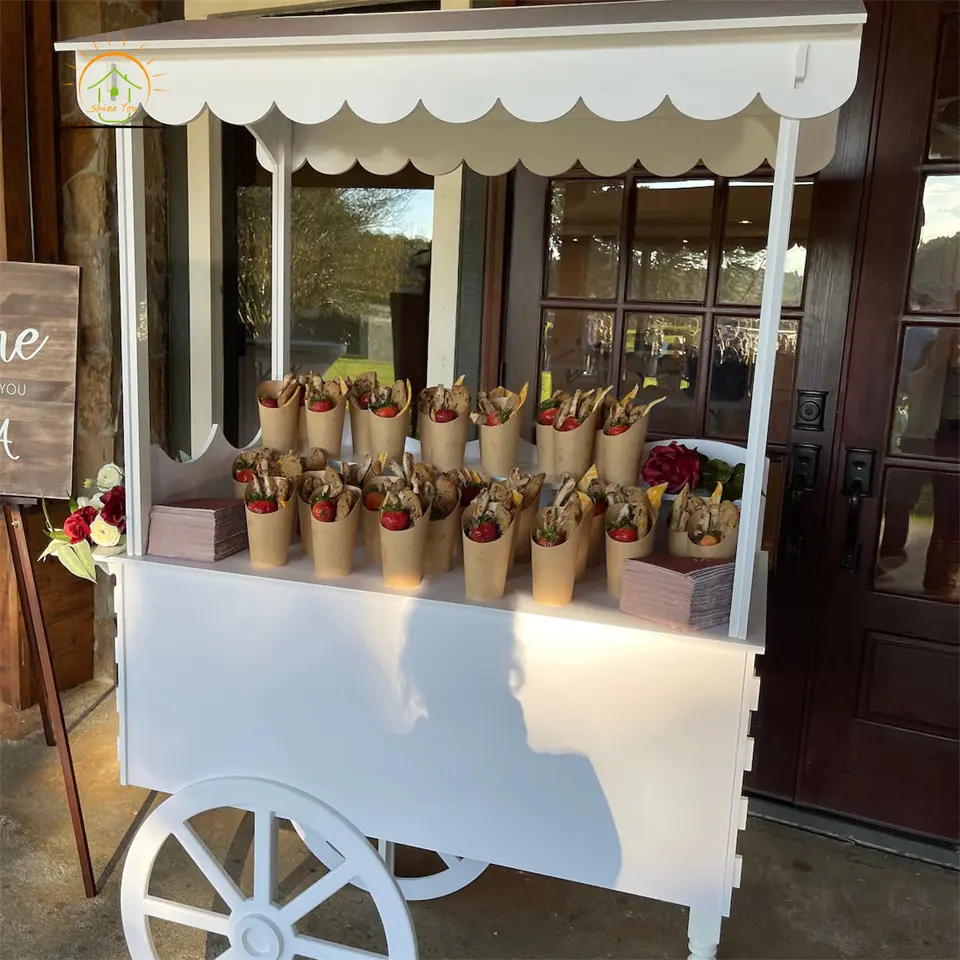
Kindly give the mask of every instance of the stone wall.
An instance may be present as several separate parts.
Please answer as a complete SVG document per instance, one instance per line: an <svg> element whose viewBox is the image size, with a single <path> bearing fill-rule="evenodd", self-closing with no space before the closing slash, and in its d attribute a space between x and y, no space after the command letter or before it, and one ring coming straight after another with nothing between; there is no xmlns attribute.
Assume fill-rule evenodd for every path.
<svg viewBox="0 0 960 960"><path fill-rule="evenodd" d="M114 130L94 125L77 107L68 57L61 57L61 93L60 178L62 194L63 260L81 267L75 472L76 488L108 461L123 462L117 227ZM145 129L145 156L148 302L151 392L151 430L154 442L166 443L166 353L167 299L166 181L162 129ZM57 5L57 28L60 39L109 32L122 36L123 29L155 22L160 18L158 0L71 0ZM112 606L112 584L103 579L95 591L95 674L112 678L115 634Z"/></svg>

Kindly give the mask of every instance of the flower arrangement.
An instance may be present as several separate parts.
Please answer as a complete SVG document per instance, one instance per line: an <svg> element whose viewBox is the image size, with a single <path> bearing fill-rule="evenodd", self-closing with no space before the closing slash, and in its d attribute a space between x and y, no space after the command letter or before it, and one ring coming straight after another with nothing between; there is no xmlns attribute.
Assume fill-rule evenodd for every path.
<svg viewBox="0 0 960 960"><path fill-rule="evenodd" d="M51 541L41 554L39 560L54 555L71 574L96 583L95 561L122 553L126 545L125 492L122 469L115 464L109 462L99 470L96 478L84 480L84 489L97 491L91 496L82 496L70 501L71 514L65 518L62 528L53 527L45 502L46 532Z"/></svg>

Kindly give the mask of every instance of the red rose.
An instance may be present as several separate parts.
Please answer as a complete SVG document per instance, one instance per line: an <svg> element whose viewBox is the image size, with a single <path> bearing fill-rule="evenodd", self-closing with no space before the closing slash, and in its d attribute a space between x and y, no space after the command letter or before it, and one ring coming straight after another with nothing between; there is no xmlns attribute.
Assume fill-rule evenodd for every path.
<svg viewBox="0 0 960 960"><path fill-rule="evenodd" d="M664 482L668 484L666 493L678 494L686 483L693 489L699 484L701 465L700 456L696 449L691 449L673 440L669 445L658 445L651 450L648 458L642 469L642 478L651 486Z"/></svg>
<svg viewBox="0 0 960 960"><path fill-rule="evenodd" d="M77 510L66 518L63 524L63 531L69 536L71 544L80 542L88 538L90 531L90 523L97 517L97 509L92 506L85 506Z"/></svg>
<svg viewBox="0 0 960 960"><path fill-rule="evenodd" d="M125 487L119 484L101 496L102 504L100 514L104 521L118 528L121 534L125 533Z"/></svg>

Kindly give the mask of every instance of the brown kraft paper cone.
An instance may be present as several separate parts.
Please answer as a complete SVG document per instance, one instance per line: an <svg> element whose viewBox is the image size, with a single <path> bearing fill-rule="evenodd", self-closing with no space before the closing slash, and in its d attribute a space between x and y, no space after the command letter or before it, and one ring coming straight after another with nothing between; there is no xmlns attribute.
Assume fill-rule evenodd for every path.
<svg viewBox="0 0 960 960"><path fill-rule="evenodd" d="M342 399L333 409L325 412L314 412L305 407L303 416L306 422L306 437L308 450L318 446L331 458L340 458L342 445L343 430L347 401Z"/></svg>
<svg viewBox="0 0 960 960"><path fill-rule="evenodd" d="M246 495L248 484L239 482L234 479L233 481L233 492L234 498L244 500Z"/></svg>
<svg viewBox="0 0 960 960"><path fill-rule="evenodd" d="M432 465L442 472L461 468L463 466L465 446L470 423L468 415L462 414L447 423L437 423L428 416L421 414L419 422L422 461Z"/></svg>
<svg viewBox="0 0 960 960"><path fill-rule="evenodd" d="M555 479L554 460L554 430L552 426L536 423L536 430L537 462L539 471L546 473L547 482Z"/></svg>
<svg viewBox="0 0 960 960"><path fill-rule="evenodd" d="M591 458L595 436L596 411L594 412L576 429L566 432L554 430L553 464L557 476L567 473L580 478L589 468L592 462Z"/></svg>
<svg viewBox="0 0 960 960"><path fill-rule="evenodd" d="M699 559L731 559L735 557L739 530L739 524L731 534L727 535L719 544L712 546L701 546L692 542L686 534L683 535L687 541L686 556Z"/></svg>
<svg viewBox="0 0 960 960"><path fill-rule="evenodd" d="M563 543L549 547L543 547L531 541L532 559L532 594L535 602L553 606L566 605L571 601L575 582L578 543L576 534ZM530 538L540 522L540 516L538 512Z"/></svg>
<svg viewBox="0 0 960 960"><path fill-rule="evenodd" d="M368 411L368 421L370 452L375 456L385 452L387 458L402 459L406 438L409 433L411 418L410 407L406 411L391 418L379 417Z"/></svg>
<svg viewBox="0 0 960 960"><path fill-rule="evenodd" d="M582 579L585 574L589 552L593 513L593 501L581 490L577 494L580 499L581 507L583 514L577 529L576 536L578 541L576 575L578 581Z"/></svg>
<svg viewBox="0 0 960 960"><path fill-rule="evenodd" d="M361 409L355 402L348 401L351 429L353 455L354 459L362 459L366 454L371 452L370 443L369 421L372 416L368 410Z"/></svg>
<svg viewBox="0 0 960 960"><path fill-rule="evenodd" d="M621 543L604 534L605 543L608 595L619 600L622 590L623 562L628 559L640 558L650 555L653 549L656 530L654 526L647 535L637 541L629 543Z"/></svg>
<svg viewBox="0 0 960 960"><path fill-rule="evenodd" d="M431 520L428 527L423 567L425 575L435 575L447 572L452 568L454 549L460 535L461 509L458 505L449 516L442 520Z"/></svg>
<svg viewBox="0 0 960 960"><path fill-rule="evenodd" d="M413 526L401 531L392 531L380 528L381 559L383 568L383 581L386 586L401 589L414 589L422 583L426 541L430 522L428 513L422 516ZM377 521L379 526L379 515Z"/></svg>
<svg viewBox="0 0 960 960"><path fill-rule="evenodd" d="M618 483L622 485L636 485L638 481L649 416L647 415L632 424L626 432L615 436L605 435L602 430L597 432L597 453L596 460L599 477L606 483Z"/></svg>
<svg viewBox="0 0 960 960"><path fill-rule="evenodd" d="M354 555L362 506L359 500L346 518L329 522L320 522L310 515L310 527L303 528L311 531L311 536L304 539L311 539L315 575L319 578L333 578L349 576L353 570Z"/></svg>
<svg viewBox="0 0 960 960"><path fill-rule="evenodd" d="M466 598L480 600L500 599L503 595L517 528L516 516L504 535L489 543L477 543L469 539L462 531L463 523L474 516L474 503L463 511L461 522L461 540L464 560L465 588Z"/></svg>
<svg viewBox="0 0 960 960"><path fill-rule="evenodd" d="M310 506L301 499L300 492L305 478L321 475L322 471L305 471L296 479L296 497L298 512L299 531L307 531L309 535L301 535L302 548L305 555L312 555L312 538L309 534L312 520Z"/></svg>
<svg viewBox="0 0 960 960"><path fill-rule="evenodd" d="M478 425L482 472L493 478L505 478L515 464L521 421L519 408L506 422L494 426Z"/></svg>
<svg viewBox="0 0 960 960"><path fill-rule="evenodd" d="M606 516L606 510L598 515L594 515L591 520L589 536L588 564L593 565L603 562L604 558L604 540Z"/></svg>
<svg viewBox="0 0 960 960"><path fill-rule="evenodd" d="M287 563L288 553L296 508L294 502L290 501L276 512L268 514L256 514L245 508L251 564L256 567L280 567Z"/></svg>
<svg viewBox="0 0 960 960"><path fill-rule="evenodd" d="M514 562L528 562L531 557L531 536L534 529L534 522L538 514L539 501L535 501L527 507L520 511L515 521L517 525L517 530L514 541L514 549L513 558Z"/></svg>
<svg viewBox="0 0 960 960"><path fill-rule="evenodd" d="M284 453L290 450L299 450L299 428L301 409L300 398L301 388L298 387L284 405L276 408L265 407L258 402L262 445ZM282 385L282 381L266 381L260 385L257 394L258 399L265 396L275 396Z"/></svg>
<svg viewBox="0 0 960 960"><path fill-rule="evenodd" d="M688 547L693 545L690 540L686 531L680 531L668 530L668 551L671 556L680 557L684 557L689 556Z"/></svg>

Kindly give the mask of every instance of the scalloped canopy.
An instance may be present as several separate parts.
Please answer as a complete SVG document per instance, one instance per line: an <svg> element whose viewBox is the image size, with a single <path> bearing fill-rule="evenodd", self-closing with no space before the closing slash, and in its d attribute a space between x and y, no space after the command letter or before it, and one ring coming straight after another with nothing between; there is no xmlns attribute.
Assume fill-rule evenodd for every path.
<svg viewBox="0 0 960 960"><path fill-rule="evenodd" d="M57 44L57 49L76 51L78 100L89 106L91 80L117 63L146 65L137 100L149 115L162 123L185 124L207 108L223 121L254 126L276 110L294 122L294 163L307 162L326 174L340 172L359 162L372 172L392 172L410 161L429 174L445 173L463 162L488 176L507 171L519 161L541 175L560 173L578 161L597 174L619 173L638 160L661 175L681 173L700 161L720 173L735 176L774 158L779 116L802 120L798 172L806 175L826 165L833 153L837 110L852 92L857 75L863 8L859 0L798 0L787 5L777 0L658 0L454 11L290 17L252 17L169 22L128 31L123 37L104 35Z"/></svg>

